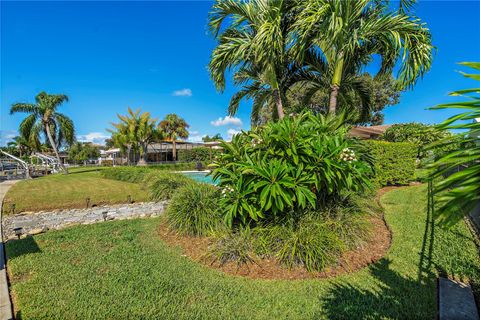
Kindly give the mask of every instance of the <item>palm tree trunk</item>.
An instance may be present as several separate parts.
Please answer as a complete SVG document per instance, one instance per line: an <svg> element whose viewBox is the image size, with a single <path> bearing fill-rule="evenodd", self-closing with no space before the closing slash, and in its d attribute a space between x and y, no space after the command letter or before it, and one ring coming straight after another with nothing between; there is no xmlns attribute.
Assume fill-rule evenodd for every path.
<svg viewBox="0 0 480 320"><path fill-rule="evenodd" d="M172 145L173 149L172 150L173 154L172 155L173 161L176 161L177 156L176 151L176 142L174 138L172 141Z"/></svg>
<svg viewBox="0 0 480 320"><path fill-rule="evenodd" d="M335 64L335 67L333 76L331 84L331 88L329 104L329 112L330 114L334 114L336 113L337 105L337 100L343 73L344 59L342 54L340 52L338 59Z"/></svg>
<svg viewBox="0 0 480 320"><path fill-rule="evenodd" d="M273 91L274 100L277 108L277 113L280 120L284 118L284 113L282 100L279 89L278 88Z"/></svg>
<svg viewBox="0 0 480 320"><path fill-rule="evenodd" d="M67 173L68 175L68 171L61 161L60 158L57 148L50 131L49 125L48 123L44 123L45 128L46 130L47 136L52 147L56 156L57 160L59 163L59 165L66 175Z"/></svg>

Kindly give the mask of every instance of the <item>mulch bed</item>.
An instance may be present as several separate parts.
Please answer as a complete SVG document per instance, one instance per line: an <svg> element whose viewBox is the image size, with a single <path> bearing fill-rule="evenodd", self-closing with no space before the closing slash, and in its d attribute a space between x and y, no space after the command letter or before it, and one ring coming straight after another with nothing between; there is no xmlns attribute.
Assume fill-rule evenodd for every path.
<svg viewBox="0 0 480 320"><path fill-rule="evenodd" d="M264 259L256 258L255 263L251 263L239 265L233 262L222 264L213 261L206 256L210 244L212 240L206 237L198 237L179 235L174 231L170 230L165 222L161 223L158 229L158 233L161 239L169 245L175 247L180 247L184 255L197 262L231 275L240 276L256 279L282 279L286 280L320 278L327 278L353 272L365 267L377 261L384 256L391 244L391 233L382 217L375 216L370 218L372 226L371 238L363 245L353 250L348 251L343 254L336 265L326 269L321 272L308 272L304 267L298 267L289 269L281 265L274 259ZM388 187L380 190L377 195L377 201L384 194L395 187Z"/></svg>

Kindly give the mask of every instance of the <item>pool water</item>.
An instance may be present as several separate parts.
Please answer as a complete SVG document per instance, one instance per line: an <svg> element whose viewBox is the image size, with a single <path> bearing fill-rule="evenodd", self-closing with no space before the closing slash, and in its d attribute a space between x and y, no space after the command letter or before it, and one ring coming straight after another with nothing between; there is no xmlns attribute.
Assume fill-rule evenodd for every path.
<svg viewBox="0 0 480 320"><path fill-rule="evenodd" d="M207 175L209 173L203 172L183 172L184 175L196 181L209 184L217 184L213 181L212 177Z"/></svg>

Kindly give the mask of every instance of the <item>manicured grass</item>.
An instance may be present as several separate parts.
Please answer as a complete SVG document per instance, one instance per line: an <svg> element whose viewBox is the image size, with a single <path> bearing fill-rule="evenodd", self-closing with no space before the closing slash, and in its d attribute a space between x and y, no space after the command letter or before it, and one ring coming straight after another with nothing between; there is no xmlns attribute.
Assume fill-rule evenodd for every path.
<svg viewBox="0 0 480 320"><path fill-rule="evenodd" d="M3 211L6 214L10 214L12 209L11 204L15 203L15 212L44 210L66 208L85 208L87 196L91 199L91 204L106 204L123 203L127 201L127 196L130 195L134 201L145 201L149 199L147 193L136 184L106 179L102 178L99 172L102 168L80 168L72 169L68 175L60 174L56 174L30 180L20 181L8 191L4 200Z"/></svg>
<svg viewBox="0 0 480 320"><path fill-rule="evenodd" d="M426 187L421 186L404 188L387 193L381 200L386 209L386 218L394 233L393 244L387 255L377 263L358 272L332 279L283 281L254 280L229 276L191 261L178 250L167 247L157 236L158 219L145 219L103 223L51 232L22 240L7 243L8 267L17 314L21 314L22 319L283 319L317 319L321 318L344 319L373 318L410 319L434 319L436 310L436 276L439 271L458 277L480 280L480 262L472 236L463 223L448 231L432 228L427 215Z"/></svg>

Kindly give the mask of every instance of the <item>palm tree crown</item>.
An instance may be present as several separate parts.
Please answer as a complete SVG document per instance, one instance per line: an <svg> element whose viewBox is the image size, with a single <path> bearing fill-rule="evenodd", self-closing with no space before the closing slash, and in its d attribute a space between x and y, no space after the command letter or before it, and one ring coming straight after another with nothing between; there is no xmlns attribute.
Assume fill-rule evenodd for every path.
<svg viewBox="0 0 480 320"><path fill-rule="evenodd" d="M167 114L164 120L160 121L159 128L163 133L168 140L172 141L173 149L173 160L176 161L176 140L180 138L180 139L184 139L188 138L189 134L188 130L189 126L186 121L182 118L175 114Z"/></svg>
<svg viewBox="0 0 480 320"><path fill-rule="evenodd" d="M21 123L19 129L20 135L38 150L41 145L40 138L43 133L46 141L53 150L62 169L66 172L68 172L61 162L58 151L60 147L66 144L71 145L75 139L75 133L73 121L65 115L57 111L58 107L63 103L68 101L68 96L61 94L48 94L45 92L40 92L35 98L36 103L17 103L12 105L10 111L11 114L22 112L29 114Z"/></svg>

